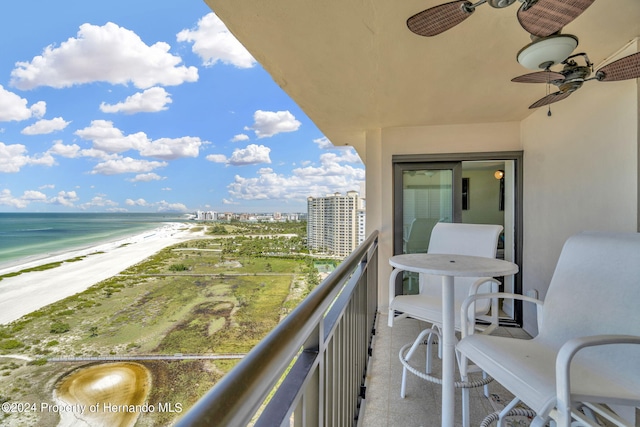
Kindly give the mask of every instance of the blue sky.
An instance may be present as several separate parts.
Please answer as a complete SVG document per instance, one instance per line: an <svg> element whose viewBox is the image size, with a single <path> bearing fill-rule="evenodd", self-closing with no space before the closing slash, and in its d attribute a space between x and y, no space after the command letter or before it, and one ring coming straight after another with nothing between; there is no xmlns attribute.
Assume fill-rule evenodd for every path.
<svg viewBox="0 0 640 427"><path fill-rule="evenodd" d="M137 0L98 2L83 0L44 1L20 0L0 6L0 211L189 212L200 210L247 212L306 212L306 197L358 189L364 178L364 166L352 148L334 148L299 107L280 89L202 1Z"/></svg>

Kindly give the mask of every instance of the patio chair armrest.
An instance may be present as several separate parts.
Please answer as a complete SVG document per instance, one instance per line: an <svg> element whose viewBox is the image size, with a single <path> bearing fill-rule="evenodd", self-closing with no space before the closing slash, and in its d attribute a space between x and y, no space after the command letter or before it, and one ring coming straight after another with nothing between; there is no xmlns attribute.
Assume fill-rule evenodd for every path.
<svg viewBox="0 0 640 427"><path fill-rule="evenodd" d="M499 326L498 303L498 298L492 298L490 305L490 315L481 315L480 318L485 321L489 321L489 325L484 329L482 333L489 334L495 330ZM474 295L478 294L480 287L485 284L490 283L490 292L495 293L499 292L500 281L491 277L483 277L476 280L469 289L469 295ZM475 301L473 301L471 309L471 313L476 313Z"/></svg>
<svg viewBox="0 0 640 427"><path fill-rule="evenodd" d="M500 292L494 292L490 293L484 293L471 295L464 300L461 307L461 327L462 337L472 334L475 329L475 316L468 316L469 306L477 300L489 298L498 298L520 300L534 303L541 307L544 303L544 301L534 298L519 294Z"/></svg>
<svg viewBox="0 0 640 427"><path fill-rule="evenodd" d="M388 289L389 293L389 301L388 299L389 309L388 326L391 327L393 326L393 315L394 311L391 305L396 295L395 292L395 283L397 275L401 273L403 270L398 268L394 268L390 276Z"/></svg>
<svg viewBox="0 0 640 427"><path fill-rule="evenodd" d="M491 291L494 293L498 292L498 288L501 283L501 282L496 279L489 277L482 277L484 278L480 278L473 283L469 290L469 295L473 295L477 294L479 289L481 285L488 282L492 282L493 284L491 287Z"/></svg>
<svg viewBox="0 0 640 427"><path fill-rule="evenodd" d="M571 397L570 374L570 368L573 357L581 350L588 347L617 344L633 344L640 345L640 336L628 335L595 335L570 339L562 345L556 358L556 389L557 397L556 408L560 417L567 426L571 418ZM563 424L558 421L559 426Z"/></svg>

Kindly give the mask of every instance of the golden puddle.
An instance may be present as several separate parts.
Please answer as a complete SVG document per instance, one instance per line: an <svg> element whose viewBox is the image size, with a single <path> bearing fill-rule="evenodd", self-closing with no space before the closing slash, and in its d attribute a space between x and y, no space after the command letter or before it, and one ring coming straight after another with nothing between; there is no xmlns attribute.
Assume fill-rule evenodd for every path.
<svg viewBox="0 0 640 427"><path fill-rule="evenodd" d="M133 426L140 413L150 412L154 409L145 404L146 399L151 387L151 373L143 366L137 363L123 362L96 365L74 371L62 380L56 391L55 396L59 404L58 412L61 418L60 426L70 426L83 421L91 426Z"/></svg>

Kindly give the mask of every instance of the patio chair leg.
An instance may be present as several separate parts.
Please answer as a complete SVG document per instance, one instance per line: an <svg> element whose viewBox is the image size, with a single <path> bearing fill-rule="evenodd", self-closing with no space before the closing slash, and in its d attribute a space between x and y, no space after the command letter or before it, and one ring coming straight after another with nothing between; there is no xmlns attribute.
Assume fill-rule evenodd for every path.
<svg viewBox="0 0 640 427"><path fill-rule="evenodd" d="M483 385L484 395L487 399L488 398L490 397L489 391L488 384ZM482 371L483 380L487 378L487 376L486 372Z"/></svg>
<svg viewBox="0 0 640 427"><path fill-rule="evenodd" d="M417 349L424 341L426 336L430 337L435 332L431 329L424 329L418 336L415 340L410 349L406 354L404 360L410 360L414 353ZM405 396L406 379L407 369L406 367L403 367L403 371L401 389L400 394L403 399Z"/></svg>
<svg viewBox="0 0 640 427"><path fill-rule="evenodd" d="M508 413L519 403L520 403L520 399L516 398L513 399L513 400L506 405L504 409L500 412L497 427L504 427L506 426L505 422L505 418Z"/></svg>
<svg viewBox="0 0 640 427"><path fill-rule="evenodd" d="M406 381L407 371L406 367L403 367L402 378L400 394L401 398L405 398Z"/></svg>
<svg viewBox="0 0 640 427"><path fill-rule="evenodd" d="M430 333L427 338L426 354L425 371L426 374L431 374L432 368L432 361L433 339L433 335L434 334Z"/></svg>
<svg viewBox="0 0 640 427"><path fill-rule="evenodd" d="M469 394L470 392L468 388L461 388L462 421L462 427L470 427L470 409ZM468 360L465 356L458 352L456 352L456 357L461 378L461 382L468 382Z"/></svg>
<svg viewBox="0 0 640 427"><path fill-rule="evenodd" d="M470 427L470 415L469 413L470 409L469 394L470 392L468 388L462 388L462 427ZM462 381L467 381L467 377L463 377Z"/></svg>

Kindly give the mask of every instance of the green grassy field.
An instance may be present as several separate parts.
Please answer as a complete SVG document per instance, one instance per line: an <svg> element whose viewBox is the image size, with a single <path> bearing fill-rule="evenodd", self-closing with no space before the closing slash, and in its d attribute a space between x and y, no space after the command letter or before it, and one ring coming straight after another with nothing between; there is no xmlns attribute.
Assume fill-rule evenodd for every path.
<svg viewBox="0 0 640 427"><path fill-rule="evenodd" d="M135 266L78 294L52 304L0 328L0 354L22 354L36 359L30 363L16 359L0 358L0 402L51 402L56 384L69 372L84 364L43 363L45 358L55 356L84 356L138 354L246 353L273 328L319 282L312 261L302 256L265 256L266 253L281 253L298 240L289 238L246 238L247 230L243 224L242 237L223 236L190 241L167 248ZM152 373L153 385L148 403L165 402L179 402L187 409L238 362L234 361L173 361L169 362L143 362ZM175 414L155 414L142 415L137 425L167 425ZM0 424L11 423L30 420L27 416L0 414ZM47 415L37 425L50 425L51 417ZM238 231L237 226L225 226L228 232Z"/></svg>

